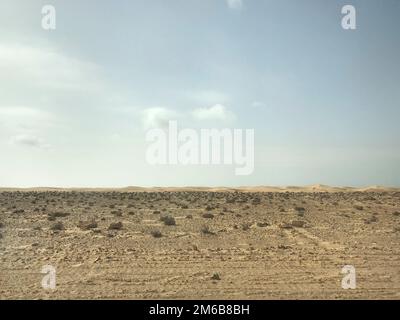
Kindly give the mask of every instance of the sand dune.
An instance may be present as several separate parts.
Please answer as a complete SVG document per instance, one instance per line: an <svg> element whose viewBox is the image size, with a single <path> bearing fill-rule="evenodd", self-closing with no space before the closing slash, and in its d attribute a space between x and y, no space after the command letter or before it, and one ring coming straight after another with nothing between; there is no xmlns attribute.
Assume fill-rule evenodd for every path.
<svg viewBox="0 0 400 320"><path fill-rule="evenodd" d="M400 191L400 188L396 187L378 186L356 187L350 187L346 186L342 187L332 186L317 184L318 185L302 186L251 186L229 187L198 187L194 186L182 187L144 187L132 186L120 188L68 188L46 187L16 188L4 187L0 187L0 191L37 191L41 192L50 191L69 191L84 192L88 191L101 192L169 192L231 192L390 192Z"/></svg>

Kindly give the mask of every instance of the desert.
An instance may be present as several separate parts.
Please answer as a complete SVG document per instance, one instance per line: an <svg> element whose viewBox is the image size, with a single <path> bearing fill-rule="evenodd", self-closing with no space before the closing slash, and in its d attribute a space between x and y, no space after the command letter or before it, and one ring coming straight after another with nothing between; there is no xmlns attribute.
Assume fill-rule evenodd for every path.
<svg viewBox="0 0 400 320"><path fill-rule="evenodd" d="M400 299L400 189L373 187L359 189L322 186L309 187L173 188L72 189L41 188L31 189L0 189L0 299ZM356 288L347 290L342 288L342 268L348 265L354 266L356 273ZM42 287L42 268L48 264L56 269L56 287L50 290Z"/></svg>

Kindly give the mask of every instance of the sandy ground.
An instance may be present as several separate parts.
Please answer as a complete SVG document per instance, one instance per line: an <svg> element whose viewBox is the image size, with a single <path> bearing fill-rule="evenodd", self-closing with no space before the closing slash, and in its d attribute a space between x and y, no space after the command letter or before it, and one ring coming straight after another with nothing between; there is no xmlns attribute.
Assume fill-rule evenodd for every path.
<svg viewBox="0 0 400 320"><path fill-rule="evenodd" d="M40 189L22 190L0 189L0 298L59 299L126 299L361 299L400 299L400 190L375 187L360 189L313 186L314 187L213 189L201 188L150 189L130 188L118 190L78 190ZM43 290L41 269L45 264L56 267L56 290ZM343 276L341 272L343 265L353 265L356 269L356 289L343 290L341 286Z"/></svg>

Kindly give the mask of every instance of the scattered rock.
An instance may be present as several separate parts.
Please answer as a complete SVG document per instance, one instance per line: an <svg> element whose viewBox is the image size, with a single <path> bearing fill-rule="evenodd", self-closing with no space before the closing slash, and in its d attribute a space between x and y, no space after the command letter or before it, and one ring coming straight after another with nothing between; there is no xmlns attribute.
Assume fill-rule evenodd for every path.
<svg viewBox="0 0 400 320"><path fill-rule="evenodd" d="M378 218L375 216L373 216L369 218L364 220L364 221L366 224L370 224L373 223L378 222Z"/></svg>
<svg viewBox="0 0 400 320"><path fill-rule="evenodd" d="M378 222L378 219L374 214L370 219L371 222Z"/></svg>
<svg viewBox="0 0 400 320"><path fill-rule="evenodd" d="M305 221L299 220L292 220L291 223L292 226L295 227L301 228L305 226Z"/></svg>
<svg viewBox="0 0 400 320"><path fill-rule="evenodd" d="M294 227L292 225L285 222L283 222L279 224L279 227L283 229L290 229Z"/></svg>
<svg viewBox="0 0 400 320"><path fill-rule="evenodd" d="M269 223L265 222L258 222L257 225L257 227L265 227L269 226Z"/></svg>

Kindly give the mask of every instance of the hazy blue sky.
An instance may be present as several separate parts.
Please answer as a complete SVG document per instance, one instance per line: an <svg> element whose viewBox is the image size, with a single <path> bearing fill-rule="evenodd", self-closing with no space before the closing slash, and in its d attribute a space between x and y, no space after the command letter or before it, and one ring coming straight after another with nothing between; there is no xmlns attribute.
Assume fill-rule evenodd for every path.
<svg viewBox="0 0 400 320"><path fill-rule="evenodd" d="M400 185L400 0L329 1L315 0L141 0L109 1L79 0L0 0L0 186L114 186L141 185L145 186L218 185L305 185L318 183L336 185ZM255 172L249 176L235 176L232 166L151 166L145 162L145 124L167 118L177 119L182 127L253 128L255 132ZM53 4L57 11L57 28L53 32L41 29L41 7L46 4ZM341 7L346 4L353 4L357 11L357 30L344 30L341 26ZM198 108L209 108L209 120L195 117ZM223 113L212 118L215 105L223 106Z"/></svg>

